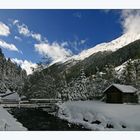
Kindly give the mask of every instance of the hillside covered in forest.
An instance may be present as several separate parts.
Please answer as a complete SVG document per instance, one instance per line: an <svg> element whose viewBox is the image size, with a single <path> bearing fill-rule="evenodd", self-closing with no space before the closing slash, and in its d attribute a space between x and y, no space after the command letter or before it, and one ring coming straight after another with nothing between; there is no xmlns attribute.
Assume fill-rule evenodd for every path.
<svg viewBox="0 0 140 140"><path fill-rule="evenodd" d="M23 88L24 83L27 78L27 75L25 70L22 70L20 66L14 63L9 59L11 58L6 59L4 55L1 48L0 49L0 92L3 93L8 89L10 89L12 91L16 91L21 92L22 86Z"/></svg>

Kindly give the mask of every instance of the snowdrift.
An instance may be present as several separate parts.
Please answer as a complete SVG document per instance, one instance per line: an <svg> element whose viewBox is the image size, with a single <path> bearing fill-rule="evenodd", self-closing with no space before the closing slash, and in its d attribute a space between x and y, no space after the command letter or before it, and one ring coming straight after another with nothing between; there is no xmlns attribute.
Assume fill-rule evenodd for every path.
<svg viewBox="0 0 140 140"><path fill-rule="evenodd" d="M125 130L123 131L130 130L140 130L140 105L119 104L108 104L97 101L75 101L73 102L69 102L63 103L60 107L58 114L58 118L59 117L62 119L64 119L72 123L84 125L83 126L86 128L93 130L107 130L111 131L116 130Z"/></svg>

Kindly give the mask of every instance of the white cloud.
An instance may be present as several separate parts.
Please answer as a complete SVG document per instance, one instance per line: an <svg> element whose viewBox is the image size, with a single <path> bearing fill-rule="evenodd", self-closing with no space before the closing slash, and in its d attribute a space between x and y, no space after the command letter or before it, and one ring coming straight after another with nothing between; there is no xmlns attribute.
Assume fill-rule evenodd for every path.
<svg viewBox="0 0 140 140"><path fill-rule="evenodd" d="M3 36L8 36L10 34L10 30L8 26L1 22L0 23L0 35Z"/></svg>
<svg viewBox="0 0 140 140"><path fill-rule="evenodd" d="M87 39L84 39L79 41L79 45L82 45L86 43Z"/></svg>
<svg viewBox="0 0 140 140"><path fill-rule="evenodd" d="M140 32L140 10L122 10L121 15L121 23L123 28L123 32L126 33L130 33L139 34Z"/></svg>
<svg viewBox="0 0 140 140"><path fill-rule="evenodd" d="M4 48L9 50L14 51L20 52L16 47L14 44L10 44L5 42L6 41L0 40L0 46Z"/></svg>
<svg viewBox="0 0 140 140"><path fill-rule="evenodd" d="M41 41L42 39L41 35L36 33L31 33L31 37L37 40L37 41Z"/></svg>
<svg viewBox="0 0 140 140"><path fill-rule="evenodd" d="M34 44L36 45L34 46L36 51L40 54L46 56L52 60L53 62L51 63L53 63L65 60L66 58L72 55L72 52L70 50L66 49L58 44L58 43L55 42L51 44L47 43Z"/></svg>
<svg viewBox="0 0 140 140"><path fill-rule="evenodd" d="M23 41L22 40L20 37L16 36L14 38L19 41Z"/></svg>
<svg viewBox="0 0 140 140"><path fill-rule="evenodd" d="M71 48L74 48L72 49L76 52L79 52L83 50L83 47L87 46L86 45L87 39L79 39L76 35L75 38L73 41L69 41L68 44ZM81 46L82 46L82 47L81 48Z"/></svg>
<svg viewBox="0 0 140 140"><path fill-rule="evenodd" d="M30 32L27 26L23 24L21 25L16 26L18 27L18 29L19 33L25 36L30 36Z"/></svg>
<svg viewBox="0 0 140 140"><path fill-rule="evenodd" d="M20 24L19 20L14 20L13 23L13 25L16 25L18 29L19 34L20 34L27 37L31 37L36 40L40 42L42 41L42 37L41 34L37 33L32 32L34 31L29 30L28 26L24 24Z"/></svg>
<svg viewBox="0 0 140 140"><path fill-rule="evenodd" d="M27 74L27 75L32 74L33 70L32 72L32 68L36 68L37 66L37 64L36 63L32 63L31 61L16 59L18 58L12 58L11 61L21 66L22 69L26 70Z"/></svg>
<svg viewBox="0 0 140 140"><path fill-rule="evenodd" d="M20 21L18 20L14 20L13 23L14 26L16 24Z"/></svg>
<svg viewBox="0 0 140 140"><path fill-rule="evenodd" d="M64 41L66 42L62 42L61 45L63 47L70 45L67 43L69 42Z"/></svg>

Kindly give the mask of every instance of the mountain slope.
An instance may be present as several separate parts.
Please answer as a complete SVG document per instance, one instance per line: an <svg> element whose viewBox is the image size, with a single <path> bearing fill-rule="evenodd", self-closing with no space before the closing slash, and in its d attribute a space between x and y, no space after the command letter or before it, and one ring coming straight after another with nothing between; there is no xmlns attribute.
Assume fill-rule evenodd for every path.
<svg viewBox="0 0 140 140"><path fill-rule="evenodd" d="M82 68L85 70L86 76L89 76L95 73L96 71L96 67L98 67L101 72L103 70L105 65L110 64L114 65L116 67L120 65L130 59L140 58L140 40L137 40L123 47L121 46L120 48L113 52L108 50L106 51L100 51L96 53L94 53L88 57L82 60L78 60L72 59L63 63L58 63L54 64L43 70L43 73L51 75L56 78L60 77L64 77L62 76L65 75L67 80L71 80L71 78L75 78L75 77L79 76L80 72L81 67Z"/></svg>
<svg viewBox="0 0 140 140"><path fill-rule="evenodd" d="M14 90L18 90L21 89L22 85L23 87L24 82L27 77L26 71L21 69L21 67L13 63L9 58L7 60L5 57L3 53L2 52L1 47L0 50L0 92L5 92L6 89Z"/></svg>
<svg viewBox="0 0 140 140"><path fill-rule="evenodd" d="M127 33L114 40L110 42L106 43L102 43L95 46L87 50L82 51L81 53L72 57L72 59L79 60L83 60L93 54L99 52L109 51L113 51L113 52L127 45L132 42L136 41L136 40L140 39L140 34L137 34Z"/></svg>
<svg viewBox="0 0 140 140"><path fill-rule="evenodd" d="M100 71L104 71L103 70L105 66L106 65L110 64L115 66L116 67L120 65L130 59L135 59L140 58L140 40L137 40L121 48L116 51L112 52L108 51L103 52L99 52L92 55L82 61L81 61L77 64L70 68L73 69L77 69L77 67L81 65L82 66L84 67L85 71L87 76L89 76L95 73L96 71L96 67L98 67Z"/></svg>

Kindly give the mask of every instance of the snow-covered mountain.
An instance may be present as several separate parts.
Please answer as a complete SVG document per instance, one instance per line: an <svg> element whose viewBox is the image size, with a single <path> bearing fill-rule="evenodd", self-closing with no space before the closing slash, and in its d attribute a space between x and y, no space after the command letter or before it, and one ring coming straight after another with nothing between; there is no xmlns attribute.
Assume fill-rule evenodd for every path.
<svg viewBox="0 0 140 140"><path fill-rule="evenodd" d="M132 42L136 41L136 40L140 39L140 34L129 33L125 33L127 34L124 34L118 38L110 42L104 43L99 44L89 49L85 50L83 50L80 54L72 56L71 59L78 60L83 60L93 54L98 52L109 51L115 51L127 45Z"/></svg>

